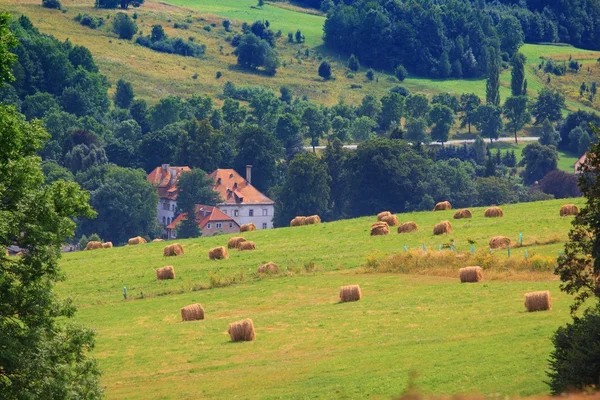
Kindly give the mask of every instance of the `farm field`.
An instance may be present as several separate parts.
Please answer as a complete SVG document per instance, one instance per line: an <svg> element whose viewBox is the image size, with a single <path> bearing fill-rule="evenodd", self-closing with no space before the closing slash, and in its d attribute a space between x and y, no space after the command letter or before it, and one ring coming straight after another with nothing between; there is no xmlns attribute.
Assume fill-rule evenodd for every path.
<svg viewBox="0 0 600 400"><path fill-rule="evenodd" d="M570 298L560 292L550 264L535 261L555 258L565 242L572 218L562 218L557 214L561 205L572 201L581 206L583 200L577 199L502 206L506 217L495 219L484 218L482 208L473 209L473 220L452 220L453 211L427 212L397 215L401 221L414 220L421 228L415 234L369 237L369 228L374 216L309 226L244 233L244 237L257 243L257 251L245 252L231 251L228 260L210 261L207 256L208 248L225 244L231 235L177 241L186 249L184 256L165 258L161 255L165 242L65 254L60 263L67 279L56 287L60 296L72 296L79 308L76 320L99 331L94 354L101 366L107 398L305 398L348 398L363 397L386 398L403 394L412 375L419 391L431 394L531 395L548 393L545 373L552 331L567 321ZM469 254L472 243L484 269L485 281L478 284L458 284L456 266ZM228 323L251 317L256 325L257 340L247 343L230 343L227 331ZM551 290L554 306L551 312L525 313L523 293L536 290ZM417 264L404 266L409 273L381 273L388 256L403 254L405 245ZM490 255L487 243L492 236L505 235L517 242L519 233L523 233L523 248L513 247L510 260L506 250L496 250ZM199 301L206 310L206 320L180 323L179 308ZM359 283L365 298L357 303L338 303L338 286ZM272 277L255 274L257 265L271 260L280 265L281 273ZM454 260L452 265L418 266L423 244L433 259ZM432 226L443 219L451 220L455 232L444 237L431 235ZM155 268L173 264L177 279L170 281L156 281ZM438 248L453 241L458 254ZM128 301L122 300L123 285L128 288ZM519 265L519 270L511 270L509 265Z"/></svg>

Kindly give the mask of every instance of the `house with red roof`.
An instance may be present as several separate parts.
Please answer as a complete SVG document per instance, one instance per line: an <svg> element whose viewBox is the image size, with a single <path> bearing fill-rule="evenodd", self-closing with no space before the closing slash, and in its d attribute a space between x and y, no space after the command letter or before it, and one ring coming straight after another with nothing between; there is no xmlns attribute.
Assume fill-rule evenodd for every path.
<svg viewBox="0 0 600 400"><path fill-rule="evenodd" d="M192 171L188 166L171 166L168 164L164 164L156 168L147 176L147 180L157 189L159 199L158 206L158 220L166 230L167 226L173 222L177 216L177 190L176 185L180 176L183 172Z"/></svg>
<svg viewBox="0 0 600 400"><path fill-rule="evenodd" d="M202 205L196 205L196 221L203 235L210 236L220 233L235 233L240 232L240 225L232 218L220 211L217 207ZM166 228L167 238L172 239L176 238L176 231L177 225L188 218L187 213L182 213L175 218Z"/></svg>

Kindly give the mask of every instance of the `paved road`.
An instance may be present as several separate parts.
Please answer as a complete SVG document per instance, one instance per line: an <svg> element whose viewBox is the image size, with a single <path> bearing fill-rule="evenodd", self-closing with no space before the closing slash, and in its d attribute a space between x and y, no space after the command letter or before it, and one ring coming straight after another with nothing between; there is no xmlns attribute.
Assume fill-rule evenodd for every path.
<svg viewBox="0 0 600 400"><path fill-rule="evenodd" d="M460 145L466 143L474 143L475 139L465 139L461 140L451 140L443 144L447 145ZM518 137L519 142L527 142L538 141L539 137ZM495 140L501 142L514 142L514 137L503 137ZM356 150L358 145L344 145L343 148L350 150ZM320 150L324 150L327 146L316 146L315 149ZM312 150L312 147L306 145L305 150ZM433 142L429 144L438 146L442 144ZM486 142L490 142L487 139Z"/></svg>

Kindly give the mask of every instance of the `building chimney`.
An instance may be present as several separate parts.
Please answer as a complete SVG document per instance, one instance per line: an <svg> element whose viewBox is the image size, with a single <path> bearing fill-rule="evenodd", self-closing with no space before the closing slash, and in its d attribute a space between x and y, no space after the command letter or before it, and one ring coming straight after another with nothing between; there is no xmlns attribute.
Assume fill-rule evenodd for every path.
<svg viewBox="0 0 600 400"><path fill-rule="evenodd" d="M170 172L170 185L174 185L176 182L177 175L177 171L175 168L171 168L169 172Z"/></svg>
<svg viewBox="0 0 600 400"><path fill-rule="evenodd" d="M249 185L250 183L251 185L251 175L252 165L246 165L246 179Z"/></svg>
<svg viewBox="0 0 600 400"><path fill-rule="evenodd" d="M169 164L162 164L162 169L166 171L170 170L169 169Z"/></svg>

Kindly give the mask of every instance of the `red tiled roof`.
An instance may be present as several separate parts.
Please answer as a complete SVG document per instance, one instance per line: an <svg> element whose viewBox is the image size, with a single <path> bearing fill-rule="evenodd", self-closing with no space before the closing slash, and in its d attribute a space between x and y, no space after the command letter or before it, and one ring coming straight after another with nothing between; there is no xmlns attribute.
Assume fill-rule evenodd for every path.
<svg viewBox="0 0 600 400"><path fill-rule="evenodd" d="M216 207L201 205L196 205L196 221L201 229L205 227L207 223L212 222L232 222L238 225L232 218L224 213ZM175 229L178 224L182 221L187 219L187 213L182 213L171 222L167 227L167 229Z"/></svg>
<svg viewBox="0 0 600 400"><path fill-rule="evenodd" d="M217 169L207 176L215 181L215 185L212 190L217 191L223 200L222 204L274 204L272 200L263 194L250 184L233 169Z"/></svg>
<svg viewBox="0 0 600 400"><path fill-rule="evenodd" d="M147 180L156 187L160 198L165 198L174 199L177 197L176 184L181 173L191 171L190 167L184 166L176 166L164 165L156 168L147 176ZM174 180L170 177L172 172L174 175Z"/></svg>

